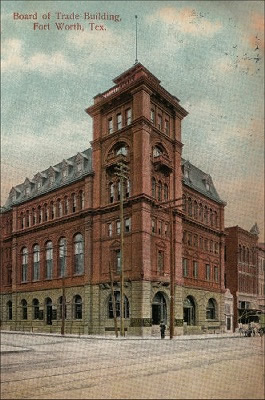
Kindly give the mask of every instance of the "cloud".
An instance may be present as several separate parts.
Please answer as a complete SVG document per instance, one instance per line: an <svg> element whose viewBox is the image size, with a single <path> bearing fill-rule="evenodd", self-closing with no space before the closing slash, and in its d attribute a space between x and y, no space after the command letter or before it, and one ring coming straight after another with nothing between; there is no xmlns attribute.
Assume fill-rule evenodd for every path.
<svg viewBox="0 0 265 400"><path fill-rule="evenodd" d="M1 201L4 203L12 186L23 183L27 175L30 179L39 171L45 170L46 168L74 155L79 151L82 151L89 147L89 142L92 138L92 133L91 122L85 119L79 122L67 117L61 120L55 125L49 128L44 126L42 132L35 133L33 128L34 124L34 120L30 120L29 116L25 121L21 116L21 120L17 120L16 126L19 126L19 130L15 127L6 134L2 135L1 185Z"/></svg>
<svg viewBox="0 0 265 400"><path fill-rule="evenodd" d="M183 33L194 35L199 35L207 37L211 36L215 33L220 29L222 25L218 22L213 23L206 19L206 17L192 8L183 8L179 10L173 7L163 7L158 10L153 14L150 15L147 19L149 23L160 22L171 25L175 30L178 30Z"/></svg>
<svg viewBox="0 0 265 400"><path fill-rule="evenodd" d="M38 72L42 74L52 74L62 72L69 72L74 73L76 70L75 66L69 61L61 51L58 51L50 54L41 52L35 53L29 57L26 57L23 53L24 44L22 40L18 39L8 39L3 42L2 49L2 55L1 68L3 73L24 72L29 72L34 71Z"/></svg>

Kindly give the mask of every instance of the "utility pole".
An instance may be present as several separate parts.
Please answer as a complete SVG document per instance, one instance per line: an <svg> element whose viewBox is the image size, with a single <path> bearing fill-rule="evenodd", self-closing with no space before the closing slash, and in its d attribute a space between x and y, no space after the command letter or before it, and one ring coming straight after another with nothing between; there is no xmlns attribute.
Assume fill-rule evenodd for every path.
<svg viewBox="0 0 265 400"><path fill-rule="evenodd" d="M117 167L115 169L115 175L119 177L120 189L120 287L121 285L120 292L120 332L121 336L125 336L124 331L124 219L123 215L124 215L123 209L124 197L124 183L128 178L128 174L129 170L127 166L122 161L117 163Z"/></svg>
<svg viewBox="0 0 265 400"><path fill-rule="evenodd" d="M113 283L113 275L111 265L111 263L109 263L110 276L111 284L111 288L112 304L113 314L114 322L115 334L117 338L118 336L117 317L116 314L116 303L114 290Z"/></svg>
<svg viewBox="0 0 265 400"><path fill-rule="evenodd" d="M174 328L175 306L175 237L174 220L173 216L174 208L181 207L183 204L177 205L173 204L177 201L182 200L182 197L163 202L158 205L165 209L169 209L170 223L170 339L173 339L174 335ZM164 207L162 206L167 205Z"/></svg>
<svg viewBox="0 0 265 400"><path fill-rule="evenodd" d="M64 335L65 333L65 285L64 276L63 274L62 281L62 320L61 331L61 335Z"/></svg>

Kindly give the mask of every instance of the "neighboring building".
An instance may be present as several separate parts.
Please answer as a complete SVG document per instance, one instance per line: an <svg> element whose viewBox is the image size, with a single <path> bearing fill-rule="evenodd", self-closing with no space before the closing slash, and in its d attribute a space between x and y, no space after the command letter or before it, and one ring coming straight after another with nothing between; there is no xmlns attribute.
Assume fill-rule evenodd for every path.
<svg viewBox="0 0 265 400"><path fill-rule="evenodd" d="M225 286L230 289L231 293L234 297L234 331L238 326L238 322L242 322L245 323L250 312L254 315L259 308L258 301L258 248L257 250L258 236L259 232L256 223L249 232L237 226L231 227L225 229L226 235L225 244L226 242L225 271Z"/></svg>
<svg viewBox="0 0 265 400"><path fill-rule="evenodd" d="M181 158L181 121L187 114L177 99L162 87L159 80L139 63L114 79L115 86L94 98L94 104L85 111L93 118L93 136L92 147L34 176L32 180L26 179L23 184L13 187L1 215L2 244L1 273L1 314L2 328L48 331L60 331L64 314L66 332L103 334L114 330L110 269L113 273L114 293L118 318L120 313L120 268L121 246L120 195L124 192L124 255L125 293L124 306L125 328L129 334L150 336L163 318L169 326L170 300L170 275L173 267L175 278L175 335L187 332L216 331L224 328L224 202L219 198L210 176ZM127 166L128 172L123 189L116 169L121 161ZM172 199L178 199L171 215L169 208ZM63 291L66 295L66 310L63 310Z"/></svg>
<svg viewBox="0 0 265 400"><path fill-rule="evenodd" d="M258 308L265 313L265 243L258 243Z"/></svg>

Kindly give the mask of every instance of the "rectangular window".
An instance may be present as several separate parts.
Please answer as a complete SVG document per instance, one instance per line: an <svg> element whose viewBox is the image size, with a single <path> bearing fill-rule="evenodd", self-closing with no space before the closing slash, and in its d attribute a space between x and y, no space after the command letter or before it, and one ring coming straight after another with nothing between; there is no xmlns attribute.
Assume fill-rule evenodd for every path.
<svg viewBox="0 0 265 400"><path fill-rule="evenodd" d="M205 266L206 270L205 268L205 273L206 275L205 274L206 280L210 280L210 266L211 265L207 264Z"/></svg>
<svg viewBox="0 0 265 400"><path fill-rule="evenodd" d="M112 223L108 223L107 226L107 233L110 238L112 235Z"/></svg>
<svg viewBox="0 0 265 400"><path fill-rule="evenodd" d="M116 221L116 234L119 235L120 235L120 221Z"/></svg>
<svg viewBox="0 0 265 400"><path fill-rule="evenodd" d="M199 240L200 247L202 250L203 246L203 239L201 236Z"/></svg>
<svg viewBox="0 0 265 400"><path fill-rule="evenodd" d="M215 282L218 282L219 280L219 274L218 267L216 266L214 266L214 276Z"/></svg>
<svg viewBox="0 0 265 400"><path fill-rule="evenodd" d="M157 126L159 130L162 130L162 116L160 115L158 115Z"/></svg>
<svg viewBox="0 0 265 400"><path fill-rule="evenodd" d="M187 277L188 275L188 260L185 258L182 259L183 273L183 277Z"/></svg>
<svg viewBox="0 0 265 400"><path fill-rule="evenodd" d="M158 234L161 235L162 233L162 221L159 221L158 224Z"/></svg>
<svg viewBox="0 0 265 400"><path fill-rule="evenodd" d="M165 119L165 132L168 136L169 134L169 120L167 119Z"/></svg>
<svg viewBox="0 0 265 400"><path fill-rule="evenodd" d="M197 247L198 247L198 236L196 235L194 235L194 246Z"/></svg>
<svg viewBox="0 0 265 400"><path fill-rule="evenodd" d="M27 264L23 264L22 267L22 282L26 282L27 280L27 266L28 268Z"/></svg>
<svg viewBox="0 0 265 400"><path fill-rule="evenodd" d="M119 275L121 272L121 253L120 249L116 250L115 251L115 259L116 271Z"/></svg>
<svg viewBox="0 0 265 400"><path fill-rule="evenodd" d="M192 235L190 234L188 234L188 241L187 243L190 247L192 244Z"/></svg>
<svg viewBox="0 0 265 400"><path fill-rule="evenodd" d="M126 218L125 221L125 232L127 233L131 231L131 218Z"/></svg>
<svg viewBox="0 0 265 400"><path fill-rule="evenodd" d="M117 130L120 130L122 127L122 116L120 112L118 115L117 113Z"/></svg>
<svg viewBox="0 0 265 400"><path fill-rule="evenodd" d="M152 219L152 233L155 233L156 229L156 223L154 219Z"/></svg>
<svg viewBox="0 0 265 400"><path fill-rule="evenodd" d="M125 112L126 118L126 126L130 125L132 121L132 111L130 107L129 110L128 108Z"/></svg>
<svg viewBox="0 0 265 400"><path fill-rule="evenodd" d="M196 278L198 277L198 263L197 261L193 261L193 277Z"/></svg>
<svg viewBox="0 0 265 400"><path fill-rule="evenodd" d="M112 118L109 118L108 121L108 132L109 134L113 132L113 122Z"/></svg>
<svg viewBox="0 0 265 400"><path fill-rule="evenodd" d="M10 268L8 268L7 273L7 284L10 285L12 284L12 269Z"/></svg>
<svg viewBox="0 0 265 400"><path fill-rule="evenodd" d="M169 231L168 226L167 222L166 224L165 222L165 228L164 233L165 231L165 236L168 236Z"/></svg>
<svg viewBox="0 0 265 400"><path fill-rule="evenodd" d="M164 252L160 250L158 251L157 262L157 269L159 274L163 273L164 271Z"/></svg>
<svg viewBox="0 0 265 400"><path fill-rule="evenodd" d="M51 279L52 277L53 261L52 259L47 259L46 262L46 279Z"/></svg>

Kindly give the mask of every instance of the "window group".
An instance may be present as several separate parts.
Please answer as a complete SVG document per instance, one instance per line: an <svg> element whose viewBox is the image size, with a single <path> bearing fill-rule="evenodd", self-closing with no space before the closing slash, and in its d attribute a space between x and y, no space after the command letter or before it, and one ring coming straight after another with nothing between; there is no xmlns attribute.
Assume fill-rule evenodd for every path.
<svg viewBox="0 0 265 400"><path fill-rule="evenodd" d="M39 244L34 244L31 252L28 251L28 247L24 246L21 250L21 282L24 283L31 281L38 281L42 279L51 279L55 277L59 278L67 275L67 264L68 258L67 245L67 241L65 237L61 237L55 247L49 239L45 244L44 249L40 248ZM74 235L72 244L73 248L73 258L72 262L74 275L80 275L84 273L84 241L81 232ZM56 256L57 258L57 271L54 270L54 262ZM44 272L43 277L41 271L43 270ZM44 257L41 257L43 253Z"/></svg>

